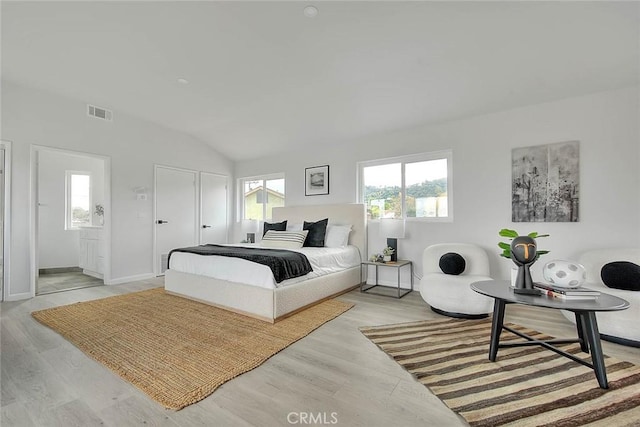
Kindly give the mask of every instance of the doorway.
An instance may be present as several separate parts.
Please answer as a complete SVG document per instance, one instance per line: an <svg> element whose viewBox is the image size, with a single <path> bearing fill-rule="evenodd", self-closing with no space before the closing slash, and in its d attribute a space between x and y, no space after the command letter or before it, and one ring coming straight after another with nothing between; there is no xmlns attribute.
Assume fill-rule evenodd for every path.
<svg viewBox="0 0 640 427"><path fill-rule="evenodd" d="M32 153L34 208L33 269L32 278L34 294L39 295L81 288L103 285L109 278L109 269L110 228L108 219L110 211L109 170L110 166L108 158L100 156L45 147L33 147Z"/></svg>

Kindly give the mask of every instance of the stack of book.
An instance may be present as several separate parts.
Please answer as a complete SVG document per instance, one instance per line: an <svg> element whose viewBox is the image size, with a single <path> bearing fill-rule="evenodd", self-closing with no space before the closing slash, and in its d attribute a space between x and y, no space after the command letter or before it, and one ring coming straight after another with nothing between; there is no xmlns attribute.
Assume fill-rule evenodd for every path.
<svg viewBox="0 0 640 427"><path fill-rule="evenodd" d="M555 287L545 283L538 283L534 283L534 288L539 289L545 295L556 298L569 299L594 299L601 295L599 291L582 287L574 288Z"/></svg>

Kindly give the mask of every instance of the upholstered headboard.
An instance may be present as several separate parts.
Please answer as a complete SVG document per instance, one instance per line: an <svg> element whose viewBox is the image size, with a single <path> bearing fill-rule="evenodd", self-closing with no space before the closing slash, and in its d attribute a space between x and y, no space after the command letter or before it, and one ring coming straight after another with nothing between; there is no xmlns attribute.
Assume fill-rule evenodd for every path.
<svg viewBox="0 0 640 427"><path fill-rule="evenodd" d="M349 236L349 244L359 248L361 257L366 257L366 240L367 236L366 227L366 217L365 206L362 204L331 204L329 205L314 205L274 207L272 211L273 221L279 222L287 219L289 224L301 224L305 221L311 222L321 220L325 218L329 219L329 224L340 225L352 225L352 230Z"/></svg>

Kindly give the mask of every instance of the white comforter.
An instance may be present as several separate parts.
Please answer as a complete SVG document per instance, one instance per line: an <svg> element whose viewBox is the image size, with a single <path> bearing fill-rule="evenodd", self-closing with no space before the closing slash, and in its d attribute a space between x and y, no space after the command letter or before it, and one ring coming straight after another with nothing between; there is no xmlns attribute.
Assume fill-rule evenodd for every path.
<svg viewBox="0 0 640 427"><path fill-rule="evenodd" d="M211 277L234 282L238 282L271 289L288 285L355 267L360 266L360 254L358 248L354 246L349 246L342 248L327 248L305 247L298 249L288 249L304 254L308 259L312 267L313 271L304 276L276 283L273 275L269 267L261 264L238 258L211 255L205 256L180 252L175 252L171 255L169 268L176 271ZM254 247L257 245L245 244L230 246L239 246Z"/></svg>

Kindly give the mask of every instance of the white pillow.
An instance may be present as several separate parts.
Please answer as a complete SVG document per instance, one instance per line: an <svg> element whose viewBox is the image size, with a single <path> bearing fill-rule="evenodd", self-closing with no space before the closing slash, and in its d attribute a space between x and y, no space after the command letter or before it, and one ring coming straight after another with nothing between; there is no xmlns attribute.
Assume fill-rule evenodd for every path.
<svg viewBox="0 0 640 427"><path fill-rule="evenodd" d="M327 228L325 240L325 247L344 247L348 245L348 241L351 230L351 225L335 225L329 224Z"/></svg>
<svg viewBox="0 0 640 427"><path fill-rule="evenodd" d="M262 237L261 246L266 247L280 248L293 249L302 248L308 232L307 230L301 231L282 231L268 230L264 236Z"/></svg>

